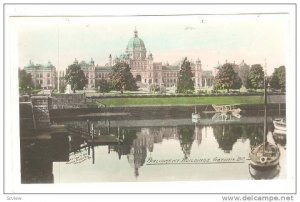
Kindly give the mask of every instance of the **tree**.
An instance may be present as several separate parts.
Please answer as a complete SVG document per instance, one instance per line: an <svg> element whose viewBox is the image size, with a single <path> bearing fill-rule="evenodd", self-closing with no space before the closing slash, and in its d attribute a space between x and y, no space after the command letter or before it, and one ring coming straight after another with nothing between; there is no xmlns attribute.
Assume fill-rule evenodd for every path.
<svg viewBox="0 0 300 202"><path fill-rule="evenodd" d="M286 83L286 79L285 66L281 66L277 68L276 67L273 73L271 78L270 83L271 88L278 89L286 90L285 89Z"/></svg>
<svg viewBox="0 0 300 202"><path fill-rule="evenodd" d="M81 69L79 64L75 63L67 67L65 78L66 82L66 83L71 85L71 88L73 91L74 94L76 90L82 90L85 86L87 84L87 80L85 76L83 71Z"/></svg>
<svg viewBox="0 0 300 202"><path fill-rule="evenodd" d="M136 82L130 70L130 68L128 64L123 62L118 62L112 67L112 71L110 74L110 78L112 86L113 89L119 91L123 94L123 92L124 90L133 91L138 89Z"/></svg>
<svg viewBox="0 0 300 202"><path fill-rule="evenodd" d="M179 72L177 87L177 92L180 93L187 93L194 90L194 83L192 79L193 75L192 74L190 63L187 59L188 58L185 58L181 66L181 68Z"/></svg>
<svg viewBox="0 0 300 202"><path fill-rule="evenodd" d="M34 86L31 75L32 74L28 73L24 70L19 69L19 93L22 94L31 94L31 92L34 87Z"/></svg>
<svg viewBox="0 0 300 202"><path fill-rule="evenodd" d="M102 79L98 81L96 81L96 87L98 91L98 92L103 93L109 92L110 90L110 85L108 81L103 79Z"/></svg>
<svg viewBox="0 0 300 202"><path fill-rule="evenodd" d="M220 69L215 79L215 88L218 89L227 89L227 93L229 90L230 89L238 89L241 87L242 83L241 79L238 75L238 73L234 71L233 64L227 63L220 68Z"/></svg>
<svg viewBox="0 0 300 202"><path fill-rule="evenodd" d="M264 74L263 67L259 64L255 64L251 66L248 78L248 88L256 89L260 89L264 87Z"/></svg>

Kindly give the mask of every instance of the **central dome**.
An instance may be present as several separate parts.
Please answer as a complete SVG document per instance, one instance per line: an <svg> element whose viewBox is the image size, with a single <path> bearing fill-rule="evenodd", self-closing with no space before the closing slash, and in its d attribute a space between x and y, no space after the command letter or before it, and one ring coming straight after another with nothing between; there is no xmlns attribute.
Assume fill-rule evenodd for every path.
<svg viewBox="0 0 300 202"><path fill-rule="evenodd" d="M127 49L134 49L145 48L145 46L143 40L138 37L138 33L136 29L134 32L134 37L129 40L127 47Z"/></svg>
<svg viewBox="0 0 300 202"><path fill-rule="evenodd" d="M145 45L142 39L138 37L138 32L135 28L134 33L134 37L129 40L126 50L126 52L132 60L133 59L145 59L146 55L146 50Z"/></svg>

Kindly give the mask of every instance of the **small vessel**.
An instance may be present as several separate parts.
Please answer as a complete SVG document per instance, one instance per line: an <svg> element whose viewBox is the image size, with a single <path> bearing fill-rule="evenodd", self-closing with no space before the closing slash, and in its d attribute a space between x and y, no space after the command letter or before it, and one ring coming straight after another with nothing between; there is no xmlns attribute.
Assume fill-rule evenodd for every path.
<svg viewBox="0 0 300 202"><path fill-rule="evenodd" d="M257 146L252 149L249 155L250 159L250 162L251 166L257 169L268 169L276 166L279 164L280 152L280 151L277 145L269 143L266 138L267 132L267 81L266 76L265 74L264 81L264 128L263 139L263 143Z"/></svg>
<svg viewBox="0 0 300 202"><path fill-rule="evenodd" d="M285 150L286 148L286 133L282 134L273 132L273 138L276 144L279 145L283 146Z"/></svg>
<svg viewBox="0 0 300 202"><path fill-rule="evenodd" d="M253 149L250 154L249 156L251 160L251 163L252 167L259 168L268 168L276 166L279 164L279 160L280 154L279 148L276 145L266 142L263 144L261 144Z"/></svg>
<svg viewBox="0 0 300 202"><path fill-rule="evenodd" d="M232 112L232 115L237 118L240 119L241 117L242 116L238 113L236 113Z"/></svg>
<svg viewBox="0 0 300 202"><path fill-rule="evenodd" d="M280 171L280 165L275 166L269 169L258 169L254 167L250 164L249 163L248 169L249 167L249 172L252 178L256 180L262 180L273 179L279 175Z"/></svg>
<svg viewBox="0 0 300 202"><path fill-rule="evenodd" d="M237 105L217 105L213 104L212 106L215 111L215 112L220 113L226 114L228 113L232 113L235 117L240 118L241 116L240 117L240 112L243 111L239 108L236 108Z"/></svg>
<svg viewBox="0 0 300 202"><path fill-rule="evenodd" d="M193 121L197 121L201 118L200 113L199 114L196 110L196 105L195 108L195 112L192 113L192 119Z"/></svg>
<svg viewBox="0 0 300 202"><path fill-rule="evenodd" d="M232 114L219 113L215 113L212 118L213 121L216 122L220 122L218 121L222 122L225 122L234 121L233 116L230 115Z"/></svg>
<svg viewBox="0 0 300 202"><path fill-rule="evenodd" d="M284 130L274 129L273 133L275 134L286 135L286 130Z"/></svg>
<svg viewBox="0 0 300 202"><path fill-rule="evenodd" d="M280 131L277 133L281 133L283 131L287 132L286 131L286 123L284 119L274 119L273 122L275 130Z"/></svg>

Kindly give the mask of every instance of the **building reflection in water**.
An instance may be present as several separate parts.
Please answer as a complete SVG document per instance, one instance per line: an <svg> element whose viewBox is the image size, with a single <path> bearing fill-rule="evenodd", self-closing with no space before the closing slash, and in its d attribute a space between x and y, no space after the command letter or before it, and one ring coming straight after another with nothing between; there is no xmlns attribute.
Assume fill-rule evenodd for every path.
<svg viewBox="0 0 300 202"><path fill-rule="evenodd" d="M139 175L139 168L142 167L145 163L148 153L152 153L154 149L154 144L162 143L163 140L175 139L179 141L183 152L184 158L188 158L190 154L192 145L194 140L196 139L199 146L202 140L202 126L178 126L176 127L154 127L135 129L124 128L120 129L122 134L124 134L123 144L111 146L109 146L109 151L113 151L118 153L119 159L121 159L123 155L126 155L128 162L134 170L134 174L137 178Z"/></svg>
<svg viewBox="0 0 300 202"><path fill-rule="evenodd" d="M207 126L196 125L184 125L157 127L148 127L138 128L134 127L112 128L95 128L102 131L101 135L113 134L120 133L121 137L124 137L121 144L113 145L108 145L108 152L117 152L119 160L125 157L132 168L136 179L140 174L140 168L145 165L146 159L155 150L155 144L160 144L164 141L171 140L177 140L180 146L183 155L182 158L185 159L190 158L193 146L200 146L202 142L202 129L207 130ZM25 143L21 145L22 175L22 183L53 183L53 179L52 166L54 161L68 161L69 153L75 152L87 146L83 139L78 136L72 136L68 138L56 140L50 144L41 142L37 143ZM263 129L262 125L236 124L220 124L211 126L214 138L218 144L219 148L226 153L231 153L234 144L238 141L244 142L249 138L250 147L260 144L263 139ZM249 168L250 175L255 179L262 179L275 177L278 175L280 168L277 168L267 173ZM78 127L85 127L85 122L72 122ZM280 140L277 141L281 143L286 144Z"/></svg>
<svg viewBox="0 0 300 202"><path fill-rule="evenodd" d="M128 151L127 158L129 163L134 170L135 177L139 177L139 168L144 165L147 157L148 151L151 155L154 149L154 144L161 143L164 139L168 140L169 139L174 139L179 140L182 151L183 151L184 159L188 158L190 156L192 145L195 139L197 140L197 144L200 145L202 140L202 127L194 125L196 126L188 126L168 127L154 128L156 127L150 128L142 128L136 132L136 138L132 141L129 152ZM126 147L126 144L120 145L113 147L116 152L120 151L124 151L123 147ZM118 154L120 159L120 156L127 153ZM127 139L125 135L125 140Z"/></svg>
<svg viewBox="0 0 300 202"><path fill-rule="evenodd" d="M150 129L144 129L142 128L140 132L137 132L136 137L137 135L136 139L134 139L131 147L130 152L127 156L128 161L131 166L134 170L134 173L137 178L139 175L139 168L144 165L146 157L147 157L147 150L149 147L152 148L152 152L153 150L153 145L154 143L152 135L150 135L149 130ZM152 145L152 146L149 145L153 144Z"/></svg>

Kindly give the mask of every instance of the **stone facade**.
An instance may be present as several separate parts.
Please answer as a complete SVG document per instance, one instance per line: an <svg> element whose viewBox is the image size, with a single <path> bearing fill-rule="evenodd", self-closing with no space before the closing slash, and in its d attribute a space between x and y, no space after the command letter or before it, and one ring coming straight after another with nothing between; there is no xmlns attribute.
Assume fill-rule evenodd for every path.
<svg viewBox="0 0 300 202"><path fill-rule="evenodd" d="M80 65L88 81L86 85L86 89L96 89L100 80L108 80L113 65L119 62L124 62L128 64L134 77L135 77L139 87L146 88L153 84L168 87L176 87L181 64L175 65L164 64L161 62L155 62L152 53L147 53L147 50L143 41L138 35L138 31L134 29L134 36L129 41L125 49L125 53L113 59L111 55L109 55L109 62L104 66L95 65L93 58L88 62L84 61L79 62L76 58L73 63ZM49 61L47 65L34 64L30 61L29 65L25 66L25 70L32 75L33 81L35 86L40 86L48 89L55 88L57 83L56 73L56 69ZM203 71L201 62L199 59L194 62L191 61L191 67L195 89L213 86L213 75L212 71ZM62 77L61 73L58 77ZM63 85L60 81L60 86Z"/></svg>
<svg viewBox="0 0 300 202"><path fill-rule="evenodd" d="M176 87L178 79L178 75L180 70L180 64L173 66L166 64L162 64L162 62L154 62L152 53L147 54L147 50L144 43L142 39L138 37L138 31L134 30L134 35L129 41L125 50L125 53L113 59L111 55L109 55L109 62L104 66L96 66L92 58L89 62L82 61L80 63L75 59L74 63L80 64L81 67L85 74L88 80L87 89L93 89L97 88L97 81L103 79L107 80L111 71L112 66L118 62L124 62L128 64L131 69L131 72L136 79L139 87L148 87L153 84L162 85L166 87ZM199 88L204 87L203 83L204 79L201 61L199 59L195 62L191 62L191 67L193 75L193 79L195 83L195 88ZM213 84L209 81L206 86L207 87ZM208 79L212 82L212 77ZM213 76L212 73L207 75Z"/></svg>
<svg viewBox="0 0 300 202"><path fill-rule="evenodd" d="M39 87L46 89L52 89L56 87L56 68L52 65L50 61L45 65L37 64L35 64L31 61L29 61L29 64L24 68L26 72L31 74L33 82L35 87Z"/></svg>

